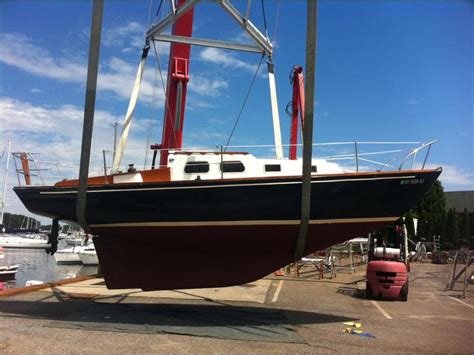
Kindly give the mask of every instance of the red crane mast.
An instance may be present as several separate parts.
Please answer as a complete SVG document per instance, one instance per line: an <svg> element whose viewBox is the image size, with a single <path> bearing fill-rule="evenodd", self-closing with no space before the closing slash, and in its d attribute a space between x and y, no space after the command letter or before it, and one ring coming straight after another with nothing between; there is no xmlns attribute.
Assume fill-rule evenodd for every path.
<svg viewBox="0 0 474 355"><path fill-rule="evenodd" d="M172 42L170 48L168 71L167 88L165 106L165 112L161 147L160 165L163 166L167 165L168 153L170 149L182 148L182 141L187 85L189 78L189 63L191 48L190 44L176 43ZM194 7L192 7L174 23L172 30L173 35L188 37L192 37L193 22L194 14ZM186 3L186 0L178 0L178 10L182 5Z"/></svg>
<svg viewBox="0 0 474 355"><path fill-rule="evenodd" d="M296 160L297 158L298 128L298 116L300 116L302 130L304 127L304 112L305 98L304 85L303 68L299 66L296 66L293 68L291 81L293 86L292 103L291 125L290 136L289 159L292 160Z"/></svg>

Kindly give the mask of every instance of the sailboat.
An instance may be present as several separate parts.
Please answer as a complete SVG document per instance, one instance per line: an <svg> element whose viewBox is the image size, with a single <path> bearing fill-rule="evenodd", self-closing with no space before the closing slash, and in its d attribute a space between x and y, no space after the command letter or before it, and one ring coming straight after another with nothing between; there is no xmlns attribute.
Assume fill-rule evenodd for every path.
<svg viewBox="0 0 474 355"><path fill-rule="evenodd" d="M148 30L141 60L112 174L87 179L86 231L92 234L102 272L108 289L137 288L152 290L232 286L256 280L294 261L295 250L301 223L302 177L302 159L284 159L282 149L272 63L268 65L268 72L275 138L276 158L259 158L247 152L188 150L181 148L190 52L190 45L201 45L262 53L271 59L272 45L268 38L260 32L247 15L243 15L227 0L216 1L247 33L255 45L244 45L192 37L193 10L197 0L171 2L172 11ZM442 169L416 169L347 173L335 162L314 158L311 162L310 195L311 206L306 239L301 253L306 255L380 228L396 220L419 201L440 175ZM153 147L154 157L151 169L139 171L132 166L127 171L120 171L120 163L136 101L150 42L155 40L171 41L168 83L162 145ZM79 223L76 209L80 180L62 180L51 186L18 186L14 190L29 211L54 219ZM173 24L172 35L162 33ZM155 164L159 152L160 162Z"/></svg>

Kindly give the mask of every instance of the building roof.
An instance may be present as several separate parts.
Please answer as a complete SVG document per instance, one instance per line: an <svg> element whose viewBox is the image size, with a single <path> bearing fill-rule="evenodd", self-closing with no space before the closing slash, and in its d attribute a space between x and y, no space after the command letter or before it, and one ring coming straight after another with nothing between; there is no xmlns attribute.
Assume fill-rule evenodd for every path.
<svg viewBox="0 0 474 355"><path fill-rule="evenodd" d="M469 213L474 213L474 191L453 191L451 192L445 192L446 202L446 210L453 208L458 212L463 212L465 207Z"/></svg>

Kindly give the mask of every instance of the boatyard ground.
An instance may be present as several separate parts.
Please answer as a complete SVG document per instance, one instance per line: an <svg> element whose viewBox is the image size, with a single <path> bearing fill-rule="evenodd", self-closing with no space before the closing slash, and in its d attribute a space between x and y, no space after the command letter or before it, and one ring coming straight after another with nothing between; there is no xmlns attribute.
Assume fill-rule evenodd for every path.
<svg viewBox="0 0 474 355"><path fill-rule="evenodd" d="M339 351L344 352L462 352L471 353L474 348L474 286L470 286L465 298L460 297L459 285L454 291L444 291L449 275L450 265L437 265L425 263L412 264L410 276L410 292L408 302L373 300L364 299L364 266L359 267L355 273L339 271L336 278L319 280L312 268L303 268L300 278L271 276L253 283L237 287L218 289L169 291L144 293L138 290L106 290L102 279L95 278L52 288L0 298L0 351L20 353L43 352L67 353L84 352L142 353L149 352L194 353L222 352L243 353L253 352L306 353ZM361 328L366 336L344 333L344 322L361 322Z"/></svg>

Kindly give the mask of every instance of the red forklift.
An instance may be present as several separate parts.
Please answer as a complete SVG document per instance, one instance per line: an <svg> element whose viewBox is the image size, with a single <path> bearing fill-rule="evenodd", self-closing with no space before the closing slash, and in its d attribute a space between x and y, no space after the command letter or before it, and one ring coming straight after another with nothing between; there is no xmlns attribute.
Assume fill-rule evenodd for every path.
<svg viewBox="0 0 474 355"><path fill-rule="evenodd" d="M366 299L371 299L375 297L391 299L399 299L406 302L408 298L408 273L409 269L408 260L408 250L406 230L403 221L399 220L398 222L369 235L369 247L367 271L366 294Z"/></svg>

